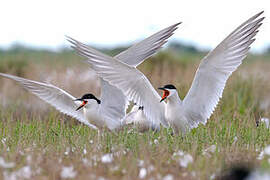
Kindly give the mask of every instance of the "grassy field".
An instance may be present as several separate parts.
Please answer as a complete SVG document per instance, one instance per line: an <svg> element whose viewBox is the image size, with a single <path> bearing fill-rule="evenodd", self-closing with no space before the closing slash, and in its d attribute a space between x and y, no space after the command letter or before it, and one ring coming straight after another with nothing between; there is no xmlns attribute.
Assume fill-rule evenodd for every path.
<svg viewBox="0 0 270 180"><path fill-rule="evenodd" d="M263 157L261 152L270 144L270 133L265 124L260 122L261 117L270 117L270 55L250 55L229 80L220 103L206 125L202 125L183 136L171 136L171 129L163 129L158 133L150 132L142 134L127 128L115 133L104 130L99 137L97 132L60 113L48 105L9 80L0 79L0 179L90 179L162 179L166 180L179 179L216 179L224 172L234 166L243 166L265 170L270 170L269 157L266 152ZM49 82L67 91L76 97L89 92L99 95L99 81L93 71L74 52L68 51L56 52L27 50L15 50L10 52L0 52L0 71L40 81ZM172 51L167 50L162 52L140 65L139 69L143 71L153 84L155 88L165 84L171 83L176 85L181 99L185 96L192 82L198 64L205 53L195 53Z"/></svg>

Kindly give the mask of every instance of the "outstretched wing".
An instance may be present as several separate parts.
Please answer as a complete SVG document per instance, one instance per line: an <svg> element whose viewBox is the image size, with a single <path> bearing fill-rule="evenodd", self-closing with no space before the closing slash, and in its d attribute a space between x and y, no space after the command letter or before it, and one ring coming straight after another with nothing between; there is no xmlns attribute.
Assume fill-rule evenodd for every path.
<svg viewBox="0 0 270 180"><path fill-rule="evenodd" d="M178 25L182 23L177 23L166 28L160 31L138 43L132 46L126 50L114 57L116 59L131 66L135 67L143 62L147 58L151 56L159 50L162 46L162 45L166 43L169 37L173 35L173 33L178 27ZM106 82L105 80L101 80L101 101L102 102L100 109L103 114L111 120L108 120L110 127L115 126L119 123L126 114L126 109L128 102L125 97L122 91ZM71 43L77 42L76 43L80 44L79 42L69 37L68 38ZM82 44L85 49L89 49L91 51L92 48L86 45Z"/></svg>
<svg viewBox="0 0 270 180"><path fill-rule="evenodd" d="M182 22L175 24L168 27L156 33L151 36L132 46L126 50L115 56L114 58L122 62L135 67L142 63L143 61L154 54L167 42L168 38L172 36L174 31L178 28L178 25Z"/></svg>
<svg viewBox="0 0 270 180"><path fill-rule="evenodd" d="M226 82L229 77L237 68L241 64L243 59L246 57L251 44L254 42L255 38L254 38L258 31L258 29L261 25L264 17L260 18L258 17L264 12L260 12L254 16L249 19L237 28L228 36L212 51L203 59L198 68L194 79L190 89L183 102L184 107L184 111L188 121L191 128L197 126L199 122L206 123L208 118L210 117L222 96L223 90L225 86Z"/></svg>
<svg viewBox="0 0 270 180"><path fill-rule="evenodd" d="M101 78L101 99L100 112L106 119L108 128L113 129L120 127L121 123L121 121L126 115L126 110L129 103L127 99L121 90L114 86L113 86L106 81Z"/></svg>
<svg viewBox="0 0 270 180"><path fill-rule="evenodd" d="M152 86L148 79L138 70L136 68L120 62L115 59L104 54L100 52L73 39L68 40L74 45L73 48L81 55L88 58L88 63L91 64L93 68L97 73L100 77L107 81L111 84L122 90L125 96L131 101L135 102L139 106L143 106L145 115L150 121L154 122L161 123L166 126L168 125L165 119L164 110L164 103L160 103L160 97L159 95Z"/></svg>
<svg viewBox="0 0 270 180"><path fill-rule="evenodd" d="M86 120L83 114L82 111L76 111L76 108L79 106L74 102L75 98L63 90L55 86L48 84L38 82L26 79L11 75L2 73L0 73L0 76L11 79L17 82L24 87L24 88L48 103L54 107L61 112L75 118L81 122L92 128L97 129L94 125L90 124L87 119Z"/></svg>

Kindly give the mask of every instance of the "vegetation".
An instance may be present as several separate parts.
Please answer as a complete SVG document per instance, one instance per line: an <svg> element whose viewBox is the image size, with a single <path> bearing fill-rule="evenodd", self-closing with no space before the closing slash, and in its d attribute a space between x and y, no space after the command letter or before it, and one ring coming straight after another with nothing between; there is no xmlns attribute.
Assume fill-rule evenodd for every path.
<svg viewBox="0 0 270 180"><path fill-rule="evenodd" d="M261 118L270 116L269 72L270 64L270 55L263 55L250 55L243 65L235 72L229 80L220 103L206 125L202 125L183 136L175 136L171 135L172 130L163 128L160 132L149 132L142 134L133 129L127 128L115 133L104 129L99 136L97 131L90 129L71 118L63 115L20 87L9 80L0 78L0 159L5 160L6 166L0 161L0 179L14 177L18 179L62 179L66 178L77 179L158 179L168 178L179 179L214 179L232 166L241 165L270 170L269 156L260 154L270 143L270 133L265 123L261 123ZM99 83L97 78L79 56L69 50L54 52L19 48L18 50L0 51L0 72L9 73L36 80L50 82L78 97L87 92L92 92L99 95ZM180 52L181 46L174 45L146 61L139 67L146 75L156 88L165 84L172 83L176 85L181 99L185 96L191 84L200 59L206 54L190 47ZM106 50L107 54L116 54L117 50L110 51ZM10 162L14 163L7 167Z"/></svg>

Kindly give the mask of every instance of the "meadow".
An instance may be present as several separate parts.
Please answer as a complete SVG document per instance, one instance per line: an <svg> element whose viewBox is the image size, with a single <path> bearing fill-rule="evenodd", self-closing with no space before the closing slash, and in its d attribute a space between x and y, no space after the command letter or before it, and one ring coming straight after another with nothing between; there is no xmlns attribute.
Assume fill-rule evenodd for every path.
<svg viewBox="0 0 270 180"><path fill-rule="evenodd" d="M239 166L258 169L262 171L270 171L270 133L266 123L262 122L261 118L270 118L270 54L250 54L237 71L233 73L228 82L218 106L206 125L202 125L183 136L172 135L172 130L163 128L158 132L150 131L142 134L135 129L128 127L116 133L104 130L99 138L97 131L80 124L76 120L62 114L10 80L0 78L0 179L100 179L161 179L165 180L182 179L218 179L232 167ZM30 79L51 83L63 89L77 97L89 92L99 96L99 79L82 58L69 49L64 49L58 52L28 49L20 47L5 51L0 51L0 72L12 74ZM155 88L171 83L177 86L179 95L183 99L189 89L200 60L206 53L187 47L170 46L146 61L138 67L149 79ZM124 48L118 48L104 51L112 56Z"/></svg>

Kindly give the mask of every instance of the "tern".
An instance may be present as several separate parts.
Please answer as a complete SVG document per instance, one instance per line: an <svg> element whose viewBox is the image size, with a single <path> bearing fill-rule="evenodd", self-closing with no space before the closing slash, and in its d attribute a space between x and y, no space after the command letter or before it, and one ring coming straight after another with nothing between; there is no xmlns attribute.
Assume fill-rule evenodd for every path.
<svg viewBox="0 0 270 180"><path fill-rule="evenodd" d="M79 54L88 58L87 62L91 65L98 75L116 87L122 90L127 97L138 105L144 107L144 113L147 119L168 122L176 134L180 132L184 134L189 130L198 126L199 122L205 124L210 117L222 96L223 91L227 80L242 62L247 55L251 44L255 41L255 37L258 32L258 29L262 24L264 17L260 18L260 15L264 12L260 12L243 23L231 33L213 50L209 52L207 56L203 58L198 68L194 79L190 89L183 101L179 98L178 93L174 85L167 85L161 88L164 91L161 100L159 95L144 74L134 67L120 62L113 58L105 55L92 48L88 48L79 42L73 40L73 47ZM167 103L163 104L165 99L167 99Z"/></svg>
<svg viewBox="0 0 270 180"><path fill-rule="evenodd" d="M84 95L80 98L76 98L65 91L53 85L39 82L7 74L0 73L0 76L11 79L19 83L27 90L31 92L54 107L61 112L75 118L81 122L94 129L106 127L112 130L119 128L126 117L132 117L126 115L126 111L128 104L127 98L124 95L121 90L111 85L101 78L101 98L99 99L90 93ZM173 35L173 32L178 28L179 22L162 30L134 45L114 57L120 61L128 64L132 66L135 66L141 63L147 58L151 56L162 47L162 45L166 43L168 38ZM144 116L141 111L139 112L136 111L137 115L131 116L139 119ZM134 119L135 121L139 120Z"/></svg>
<svg viewBox="0 0 270 180"><path fill-rule="evenodd" d="M123 125L126 125L133 124L136 129L140 132L145 132L151 130L155 131L159 131L160 129L160 125L157 123L153 123L149 120L146 117L143 111L144 108L142 106L138 106L135 104L132 108L132 110L127 114L126 118L122 121Z"/></svg>
<svg viewBox="0 0 270 180"><path fill-rule="evenodd" d="M127 49L126 51L122 52L113 58L117 61L128 65L132 67L136 67L142 63L146 59L154 54L166 43L168 38L172 36L174 32L182 22L179 22L164 29L160 31L140 42ZM152 119L145 118L144 112L143 110L144 106L137 106L142 108L136 110L129 113L126 118L122 119L122 124L128 124L132 123L140 126L139 131L141 128L143 132L146 129L151 129L160 130L160 121L156 121ZM115 102L117 105L117 99L122 97L125 99L126 97L120 89L116 88L105 80L101 78L106 85L106 86L110 86L114 87L115 94L113 98L115 98ZM67 36L67 40L72 43L76 42L76 44L79 44L85 48L91 48L91 47L81 43L73 38ZM166 121L162 121L163 125L167 126L168 125ZM135 106L133 110L137 107Z"/></svg>

